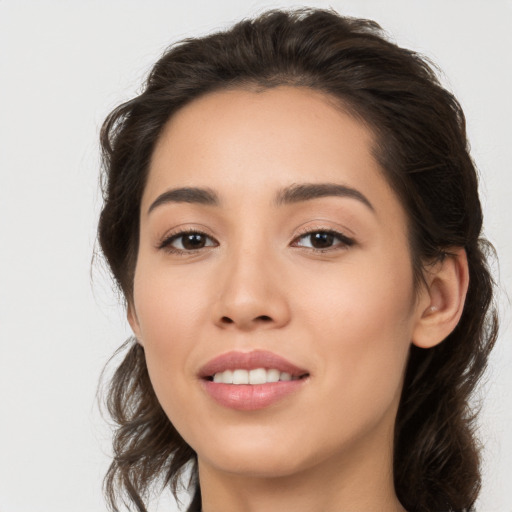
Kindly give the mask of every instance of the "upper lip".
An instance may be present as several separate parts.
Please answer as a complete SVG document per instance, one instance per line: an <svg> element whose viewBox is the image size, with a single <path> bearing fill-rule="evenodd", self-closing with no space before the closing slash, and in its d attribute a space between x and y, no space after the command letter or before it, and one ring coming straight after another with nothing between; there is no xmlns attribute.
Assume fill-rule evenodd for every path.
<svg viewBox="0 0 512 512"><path fill-rule="evenodd" d="M217 356L205 364L199 371L199 377L204 378L211 377L217 373L227 370L241 369L250 370L259 368L274 369L291 374L293 376L299 377L308 374L307 370L300 368L282 357L269 351L261 350L255 350L250 352L233 351Z"/></svg>

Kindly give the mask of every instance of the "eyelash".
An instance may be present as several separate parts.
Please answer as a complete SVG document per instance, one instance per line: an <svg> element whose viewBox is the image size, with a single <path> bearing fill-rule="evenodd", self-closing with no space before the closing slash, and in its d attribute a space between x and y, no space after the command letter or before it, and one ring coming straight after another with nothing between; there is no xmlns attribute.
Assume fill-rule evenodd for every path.
<svg viewBox="0 0 512 512"><path fill-rule="evenodd" d="M302 247L302 246L295 245L297 241L311 236L317 234L329 235L337 239L340 243L331 246L326 248L304 247L317 253L324 253L328 252L347 248L354 245L355 240L344 235L344 234L332 229L325 229L321 228L309 229L305 230L297 237L293 240L292 245L298 247Z"/></svg>
<svg viewBox="0 0 512 512"><path fill-rule="evenodd" d="M178 232L165 237L158 245L157 249L164 250L170 254L185 255L194 254L203 249L218 246L218 242L212 237L205 233L199 230L195 229L188 229L186 230L182 230ZM181 238L182 239L188 235L198 235L214 241L214 244L202 247L198 249L191 249L189 250L176 248L172 246L172 243Z"/></svg>
<svg viewBox="0 0 512 512"><path fill-rule="evenodd" d="M353 245L356 241L337 231L330 229L315 228L306 230L294 239L291 244L294 247L300 247L318 253L324 253L347 248ZM185 255L195 254L203 249L215 247L219 245L215 239L202 231L195 229L183 230L166 237L158 244L157 249L164 250L170 254ZM305 247L297 244L299 240L309 237L316 234L321 234L331 236L341 242L326 248ZM182 239L188 235L196 235L201 236L213 241L213 244L204 246L197 249L193 249L187 250L174 247L171 245L177 240Z"/></svg>

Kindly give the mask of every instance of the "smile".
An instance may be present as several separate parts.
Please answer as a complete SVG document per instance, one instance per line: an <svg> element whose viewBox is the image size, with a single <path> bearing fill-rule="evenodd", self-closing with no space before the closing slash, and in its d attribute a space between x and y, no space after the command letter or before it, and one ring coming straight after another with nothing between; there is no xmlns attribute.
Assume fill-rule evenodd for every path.
<svg viewBox="0 0 512 512"><path fill-rule="evenodd" d="M282 357L267 351L256 350L251 352L230 352L217 357L206 364L199 373L203 388L209 397L222 406L232 409L246 411L262 409L274 404L289 395L301 389L310 376L309 372L291 363Z"/></svg>
<svg viewBox="0 0 512 512"><path fill-rule="evenodd" d="M272 369L258 368L249 371L244 369L226 370L222 372L215 373L212 379L215 383L231 384L238 385L244 384L255 385L279 382L280 381L287 381L296 380L304 376L291 375L289 372L282 372L277 369Z"/></svg>

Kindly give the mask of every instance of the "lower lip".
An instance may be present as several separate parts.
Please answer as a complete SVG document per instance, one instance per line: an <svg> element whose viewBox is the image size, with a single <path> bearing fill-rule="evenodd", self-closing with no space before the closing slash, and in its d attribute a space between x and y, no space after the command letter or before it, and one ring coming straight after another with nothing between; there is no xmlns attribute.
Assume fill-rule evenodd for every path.
<svg viewBox="0 0 512 512"><path fill-rule="evenodd" d="M270 406L289 395L299 390L307 379L303 378L298 380L284 381L255 385L240 385L216 383L212 381L202 381L206 391L216 402L225 407L238 410L248 411L262 409Z"/></svg>

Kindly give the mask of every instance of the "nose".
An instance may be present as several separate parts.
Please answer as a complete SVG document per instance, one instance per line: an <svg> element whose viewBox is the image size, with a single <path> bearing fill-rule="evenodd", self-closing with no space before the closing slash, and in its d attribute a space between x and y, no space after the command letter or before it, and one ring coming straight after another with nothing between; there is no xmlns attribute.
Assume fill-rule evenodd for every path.
<svg viewBox="0 0 512 512"><path fill-rule="evenodd" d="M284 283L279 277L279 266L264 251L250 250L244 248L227 258L219 275L220 284L218 298L214 308L214 321L219 328L247 331L259 329L284 327L290 320L290 308Z"/></svg>

